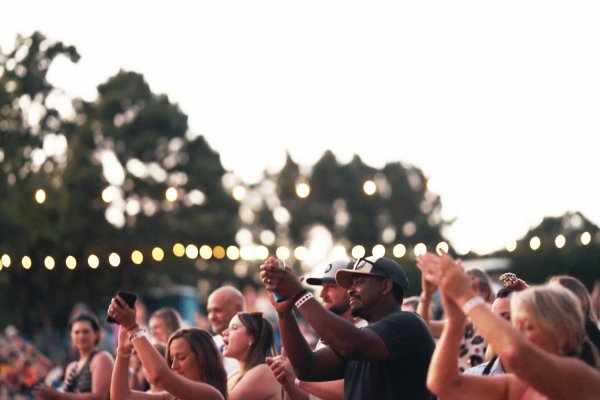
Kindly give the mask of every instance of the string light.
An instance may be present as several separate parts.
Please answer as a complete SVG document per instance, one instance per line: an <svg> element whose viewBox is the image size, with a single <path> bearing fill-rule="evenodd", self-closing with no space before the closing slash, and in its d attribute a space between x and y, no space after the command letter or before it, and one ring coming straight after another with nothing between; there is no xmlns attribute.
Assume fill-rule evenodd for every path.
<svg viewBox="0 0 600 400"><path fill-rule="evenodd" d="M384 246L382 244L378 244L373 247L372 252L373 256L378 257L384 257L385 255L386 250Z"/></svg>
<svg viewBox="0 0 600 400"><path fill-rule="evenodd" d="M202 245L200 248L199 254L202 259L207 260L211 258L212 256L212 249L210 246L206 245Z"/></svg>
<svg viewBox="0 0 600 400"><path fill-rule="evenodd" d="M55 262L53 258L51 256L47 256L44 260L44 264L47 270L53 270L55 266Z"/></svg>
<svg viewBox="0 0 600 400"><path fill-rule="evenodd" d="M377 187L374 181L370 180L368 180L364 182L363 186L363 190L366 195L371 196L375 194L377 189Z"/></svg>
<svg viewBox="0 0 600 400"><path fill-rule="evenodd" d="M240 250L240 258L245 261L249 261L253 259L254 253L252 246L243 246Z"/></svg>
<svg viewBox="0 0 600 400"><path fill-rule="evenodd" d="M24 256L21 261L21 264L24 269L28 270L31 268L32 264L31 258L27 256Z"/></svg>
<svg viewBox="0 0 600 400"><path fill-rule="evenodd" d="M277 258L281 260L287 260L290 256L291 255L290 250L286 247L281 246L277 248L275 253Z"/></svg>
<svg viewBox="0 0 600 400"><path fill-rule="evenodd" d="M65 263L68 269L71 270L75 269L77 265L77 261L75 257L71 256L68 256L65 261Z"/></svg>
<svg viewBox="0 0 600 400"><path fill-rule="evenodd" d="M396 244L393 248L393 255L397 258L401 258L405 256L406 254L406 247L402 244Z"/></svg>
<svg viewBox="0 0 600 400"><path fill-rule="evenodd" d="M233 190L232 193L233 198L239 202L240 202L245 198L246 194L246 189L242 186L237 185Z"/></svg>
<svg viewBox="0 0 600 400"><path fill-rule="evenodd" d="M418 257L424 255L427 251L427 246L423 243L418 243L414 248L414 255Z"/></svg>
<svg viewBox="0 0 600 400"><path fill-rule="evenodd" d="M131 259L134 264L139 265L142 263L144 258L142 253L138 250L134 250L131 255Z"/></svg>
<svg viewBox="0 0 600 400"><path fill-rule="evenodd" d="M121 262L121 260L120 256L116 253L115 254L114 252L110 254L108 258L109 262L110 265L115 268L119 266Z"/></svg>
<svg viewBox="0 0 600 400"><path fill-rule="evenodd" d="M183 256L185 253L185 248L181 243L177 243L173 245L173 250L172 248L173 254L177 257L183 257Z"/></svg>
<svg viewBox="0 0 600 400"><path fill-rule="evenodd" d="M7 254L3 254L1 258L1 262L4 268L9 268L11 264L11 259L9 255Z"/></svg>
<svg viewBox="0 0 600 400"><path fill-rule="evenodd" d="M354 259L358 259L365 256L366 251L364 247L361 245L357 245L353 247L351 251L351 254Z"/></svg>
<svg viewBox="0 0 600 400"><path fill-rule="evenodd" d="M296 193L298 197L303 199L308 197L310 195L310 191L311 191L310 187L307 183L301 182L303 183L299 183L296 187Z"/></svg>
<svg viewBox="0 0 600 400"><path fill-rule="evenodd" d="M559 249L563 248L565 246L566 240L563 234L556 236L555 243L556 247Z"/></svg>
<svg viewBox="0 0 600 400"><path fill-rule="evenodd" d="M35 194L35 200L38 204L42 204L45 202L46 198L46 194L44 190L42 189L38 189Z"/></svg>
<svg viewBox="0 0 600 400"><path fill-rule="evenodd" d="M93 269L97 269L99 265L99 259L96 255L92 254L88 257L88 263L89 267Z"/></svg>
<svg viewBox="0 0 600 400"><path fill-rule="evenodd" d="M444 253L448 253L449 251L449 245L445 242L440 242L436 247L436 252L438 255L442 255L442 251Z"/></svg>
<svg viewBox="0 0 600 400"><path fill-rule="evenodd" d="M517 247L517 242L515 241L511 241L513 242L509 242L505 247L508 252L513 252L515 251Z"/></svg>
<svg viewBox="0 0 600 400"><path fill-rule="evenodd" d="M224 258L226 253L224 248L223 247L218 245L213 248L213 256L217 259L222 259Z"/></svg>
<svg viewBox="0 0 600 400"><path fill-rule="evenodd" d="M267 247L262 245L258 246L257 246L255 250L255 258L258 260L266 260L269 255L269 251ZM308 250L305 252L308 253Z"/></svg>
<svg viewBox="0 0 600 400"><path fill-rule="evenodd" d="M588 232L583 232L581 236L581 243L585 246L587 246L591 241L591 234Z"/></svg>
<svg viewBox="0 0 600 400"><path fill-rule="evenodd" d="M175 202L178 198L178 193L177 189L173 187L169 187L165 192L165 198L170 202Z"/></svg>
<svg viewBox="0 0 600 400"><path fill-rule="evenodd" d="M240 256L240 252L238 247L236 246L230 245L232 246L228 246L226 252L227 258L229 258L231 260L238 260Z"/></svg>
<svg viewBox="0 0 600 400"><path fill-rule="evenodd" d="M152 258L156 261L161 262L159 261L163 261L164 257L164 251L159 247L154 247L152 251Z"/></svg>
<svg viewBox="0 0 600 400"><path fill-rule="evenodd" d="M529 243L530 247L533 251L535 251L539 249L541 245L541 241L539 237L535 236L531 238Z"/></svg>
<svg viewBox="0 0 600 400"><path fill-rule="evenodd" d="M246 269L249 261L262 261L271 255L270 250L264 245L247 245L240 248L232 245L226 247L219 245L212 247L208 245L196 246L191 244L185 247L180 243L174 243L173 248L173 255L180 258L186 256L191 259L201 258L207 260L213 258L217 260L227 259L233 261L241 262L246 267L238 267L239 271ZM278 246L273 255L282 260L289 260L292 256L298 261L307 260L309 251L305 246L299 246L293 249L283 246ZM382 244L375 245L371 250L371 254L376 257L383 257L389 252L396 258L401 258L407 256L407 246L402 243L396 243L390 249ZM331 250L331 256L336 259L348 257L348 253L345 247L338 244ZM350 254L352 258L357 259L366 256L366 248L361 245L356 245L351 248ZM108 264L114 268L121 266L121 258L117 252L111 252L108 256ZM11 254L5 253L0 256L0 271L9 268L12 262ZM151 252L152 259L157 262L162 262L165 258L165 252L159 247L154 247ZM87 259L87 263L92 270L100 267L100 258L94 254L90 254ZM141 251L133 250L131 254L131 261L138 266L143 263L144 257ZM537 235L529 239L529 248L533 251L537 251L542 245L542 241ZM587 246L592 242L592 235L588 232L584 232L576 238L582 245ZM558 234L554 240L554 244L557 249L563 249L567 243L566 235ZM56 268L55 258L51 256L46 256L43 261L44 266L48 271ZM78 260L71 255L65 258L65 265L70 270L77 268ZM413 251L415 256L423 255L427 250L427 244L419 243L414 246ZM32 268L33 262L30 256L25 255L21 259L20 265L27 270ZM439 255L441 250L445 252L450 252L450 245L446 242L441 242L436 245L435 250ZM517 241L512 241L506 245L506 251L513 252L517 249Z"/></svg>
<svg viewBox="0 0 600 400"><path fill-rule="evenodd" d="M308 250L307 248L303 246L300 246L296 248L294 252L294 255L297 260L301 261L305 260L308 255Z"/></svg>
<svg viewBox="0 0 600 400"><path fill-rule="evenodd" d="M192 244L189 244L186 248L185 252L186 256L190 259L194 259L198 258L199 252L198 247Z"/></svg>

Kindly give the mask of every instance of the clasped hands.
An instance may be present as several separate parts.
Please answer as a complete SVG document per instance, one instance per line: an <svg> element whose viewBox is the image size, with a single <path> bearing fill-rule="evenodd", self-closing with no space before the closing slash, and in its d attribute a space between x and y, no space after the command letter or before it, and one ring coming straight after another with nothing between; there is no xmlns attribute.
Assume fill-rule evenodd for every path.
<svg viewBox="0 0 600 400"><path fill-rule="evenodd" d="M438 255L429 252L417 259L417 266L421 271L423 278L426 282L439 288L443 298L454 303L460 307L467 301L477 295L472 286L471 279L466 273L460 260L456 260L446 253Z"/></svg>

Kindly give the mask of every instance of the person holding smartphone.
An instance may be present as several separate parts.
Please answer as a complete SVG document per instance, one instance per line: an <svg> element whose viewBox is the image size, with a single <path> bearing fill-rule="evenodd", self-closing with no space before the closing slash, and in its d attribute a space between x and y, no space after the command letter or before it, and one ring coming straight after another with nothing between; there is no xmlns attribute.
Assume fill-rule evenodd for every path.
<svg viewBox="0 0 600 400"><path fill-rule="evenodd" d="M145 330L139 327L135 320L135 310L127 304L121 296L116 296L110 303L107 314L120 324L118 340L117 357L113 371L110 393L111 400L134 399L159 399L172 398L184 400L188 399L219 400L227 399L227 379L220 354L211 336L207 331L195 328L177 330L168 340L165 358L153 347ZM130 390L128 380L128 365L134 348L146 372L150 383L163 389L164 393L152 394Z"/></svg>

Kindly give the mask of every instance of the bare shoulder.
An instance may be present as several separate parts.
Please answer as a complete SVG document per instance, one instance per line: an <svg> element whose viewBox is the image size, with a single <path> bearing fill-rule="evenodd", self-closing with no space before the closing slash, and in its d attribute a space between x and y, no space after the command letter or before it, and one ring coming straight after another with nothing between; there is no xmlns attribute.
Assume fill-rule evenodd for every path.
<svg viewBox="0 0 600 400"><path fill-rule="evenodd" d="M272 383L279 385L271 369L267 364L263 363L258 365L247 371L242 380L245 381L245 384L251 384L254 382L258 382L269 385Z"/></svg>
<svg viewBox="0 0 600 400"><path fill-rule="evenodd" d="M265 376L265 375L269 376L273 376L273 374L271 370L267 364L263 363L264 364L259 364L254 367L248 371L246 372L245 376L248 377L257 378L261 378Z"/></svg>
<svg viewBox="0 0 600 400"><path fill-rule="evenodd" d="M108 364L112 365L114 363L114 359L112 355L106 351L99 351L93 358L90 364L90 367L100 366L104 366Z"/></svg>

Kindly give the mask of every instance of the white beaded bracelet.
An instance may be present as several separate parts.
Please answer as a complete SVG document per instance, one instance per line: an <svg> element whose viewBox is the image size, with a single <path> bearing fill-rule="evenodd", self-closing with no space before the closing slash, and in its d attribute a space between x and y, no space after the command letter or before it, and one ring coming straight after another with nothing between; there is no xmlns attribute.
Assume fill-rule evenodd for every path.
<svg viewBox="0 0 600 400"><path fill-rule="evenodd" d="M130 336L129 340L132 342L136 339L143 337L148 337L146 336L146 332L144 329L140 329Z"/></svg>
<svg viewBox="0 0 600 400"><path fill-rule="evenodd" d="M475 296L463 304L462 309L463 312L466 317L476 306L483 305L485 304L485 300L480 296Z"/></svg>
<svg viewBox="0 0 600 400"><path fill-rule="evenodd" d="M312 293L310 292L308 292L301 297L294 303L296 308L299 309L305 302L314 297Z"/></svg>

